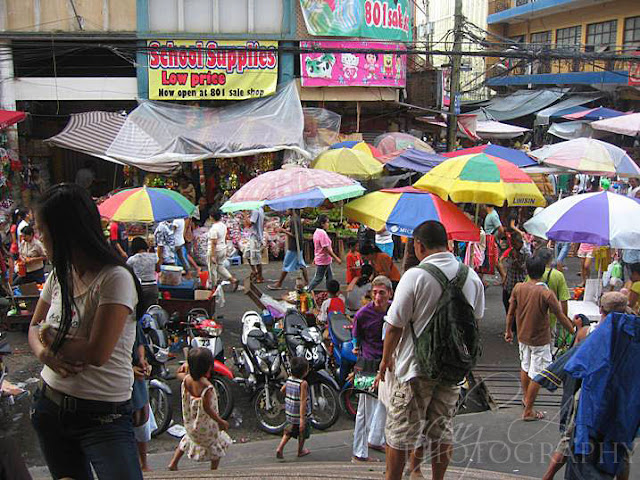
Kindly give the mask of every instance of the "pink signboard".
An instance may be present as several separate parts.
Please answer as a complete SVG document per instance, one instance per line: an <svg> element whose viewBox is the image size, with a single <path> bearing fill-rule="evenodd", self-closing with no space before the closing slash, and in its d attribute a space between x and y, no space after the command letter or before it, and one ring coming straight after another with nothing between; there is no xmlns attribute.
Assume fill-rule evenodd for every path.
<svg viewBox="0 0 640 480"><path fill-rule="evenodd" d="M330 49L345 49L345 52L326 52L302 53L301 58L301 82L304 87L364 86L382 86L403 88L406 84L406 49L403 44L362 41L304 41L300 42L301 48ZM354 52L349 52L349 48L353 48ZM358 51L366 49L367 53Z"/></svg>

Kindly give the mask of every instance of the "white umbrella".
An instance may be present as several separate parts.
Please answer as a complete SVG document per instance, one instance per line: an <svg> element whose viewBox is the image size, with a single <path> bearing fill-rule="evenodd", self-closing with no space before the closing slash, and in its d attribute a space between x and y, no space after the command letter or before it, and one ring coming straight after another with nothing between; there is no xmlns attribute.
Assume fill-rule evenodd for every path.
<svg viewBox="0 0 640 480"><path fill-rule="evenodd" d="M577 243L587 243L625 249L636 249L640 247L640 213L640 202L627 197L609 192L599 192L570 196L552 204L537 214L524 224L525 230L535 236L559 241Z"/></svg>
<svg viewBox="0 0 640 480"><path fill-rule="evenodd" d="M640 113L632 113L634 114L625 115L591 122L591 126L593 129L602 130L625 135L634 137L635 136L640 135Z"/></svg>
<svg viewBox="0 0 640 480"><path fill-rule="evenodd" d="M640 169L624 150L612 144L591 138L580 138L545 146L534 151L529 154L547 165L557 166L588 174L601 175L615 175L640 177Z"/></svg>

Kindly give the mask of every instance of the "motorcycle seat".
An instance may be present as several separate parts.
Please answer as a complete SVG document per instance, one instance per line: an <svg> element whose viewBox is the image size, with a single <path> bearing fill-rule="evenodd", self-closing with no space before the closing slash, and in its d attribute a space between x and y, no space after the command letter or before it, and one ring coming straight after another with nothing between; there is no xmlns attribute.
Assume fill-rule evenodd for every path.
<svg viewBox="0 0 640 480"><path fill-rule="evenodd" d="M334 335L338 342L342 343L349 342L352 338L351 323L346 315L342 313L336 312L330 312L328 316L330 327Z"/></svg>
<svg viewBox="0 0 640 480"><path fill-rule="evenodd" d="M250 331L247 337L247 347L252 351L256 351L260 349L264 349L269 350L277 347L277 342L274 335L270 332L266 333L260 330L256 330Z"/></svg>
<svg viewBox="0 0 640 480"><path fill-rule="evenodd" d="M286 335L299 335L302 330L309 328L306 319L296 310L290 309L286 314L284 320L284 329Z"/></svg>

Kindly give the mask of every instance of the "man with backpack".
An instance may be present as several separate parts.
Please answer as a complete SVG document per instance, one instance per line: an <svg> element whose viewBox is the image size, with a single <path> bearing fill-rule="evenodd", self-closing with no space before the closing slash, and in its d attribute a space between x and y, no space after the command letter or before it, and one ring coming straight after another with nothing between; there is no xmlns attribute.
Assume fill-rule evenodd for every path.
<svg viewBox="0 0 640 480"><path fill-rule="evenodd" d="M477 322L483 315L485 302L483 284L475 272L459 262L448 250L447 232L439 221L427 221L420 225L413 233L415 254L420 261L419 266L408 270L400 280L387 316L387 327L379 378L384 380L386 371L395 373L388 376L390 393L385 434L387 443L386 478L390 480L402 479L407 453L419 448L426 437L431 441L432 479L443 479L452 455L453 445L452 421L460 390L459 384L470 371L479 355L479 338ZM417 474L420 466L413 457L411 466Z"/></svg>

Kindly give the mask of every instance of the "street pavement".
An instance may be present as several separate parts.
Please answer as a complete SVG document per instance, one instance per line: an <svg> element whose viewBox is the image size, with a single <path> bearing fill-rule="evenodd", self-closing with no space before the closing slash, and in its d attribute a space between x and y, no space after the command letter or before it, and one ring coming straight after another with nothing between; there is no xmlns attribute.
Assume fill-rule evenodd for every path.
<svg viewBox="0 0 640 480"><path fill-rule="evenodd" d="M489 472L500 472L513 478L541 477L559 438L556 407L541 407L547 416L544 421L527 423L520 421L521 409L514 407L479 413L460 415L456 418L456 446L453 464L457 476L451 478L502 478L497 475L487 473L486 477L472 473L477 469ZM273 455L279 439L258 431L248 395L238 387L234 392L236 396L236 414L243 422L229 432L236 442L220 465L223 470L248 466L280 465ZM514 369L519 365L517 348L504 342L503 337L505 316L499 286L490 286L486 292L486 311L480 327L483 341L483 355L480 361L484 365L502 366L506 369ZM353 422L342 416L338 423L328 432L315 432L308 444L314 454L298 460L291 454L295 447L291 447L282 468L291 471L291 463L324 462L350 462ZM245 311L257 308L242 291L226 294L226 305L216 312L222 317L227 358L231 358L231 347L240 345L241 327L240 320ZM166 433L152 440L149 447L151 466L155 471L164 469L178 441ZM266 278L275 282L280 272L281 262L273 262L264 269ZM180 423L179 386L175 380L171 385L174 390L174 419ZM233 273L242 279L248 275L249 269L245 265L231 268ZM190 462L185 456L180 467L187 470L200 469L204 466ZM38 461L39 453L32 450L29 456L31 465L42 465L42 460ZM344 266L334 268L335 277L344 284ZM46 469L36 467L32 471L36 477L46 478ZM512 387L514 397L519 396L518 379L514 376ZM576 285L579 279L574 274L568 274L569 287ZM577 259L569 259L570 272L578 271ZM293 288L296 276L288 276L284 287ZM640 469L632 468L631 478L640 480ZM264 292L275 295L267 290L265 285L259 286ZM633 460L637 462L639 458L637 453ZM382 459L382 454L372 453ZM313 274L313 266L308 273ZM31 448L37 450L34 444Z"/></svg>

